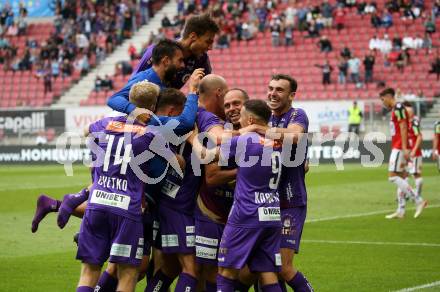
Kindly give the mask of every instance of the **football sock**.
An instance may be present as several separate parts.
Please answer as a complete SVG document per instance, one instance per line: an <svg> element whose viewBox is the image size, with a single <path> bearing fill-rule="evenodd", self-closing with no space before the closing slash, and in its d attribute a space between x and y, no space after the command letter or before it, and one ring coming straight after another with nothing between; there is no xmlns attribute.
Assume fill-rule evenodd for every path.
<svg viewBox="0 0 440 292"><path fill-rule="evenodd" d="M234 292L234 288L236 281L222 276L219 274L217 274L217 291L220 292Z"/></svg>
<svg viewBox="0 0 440 292"><path fill-rule="evenodd" d="M313 289L311 285L301 272L298 271L295 275L291 280L287 281L287 284L296 292L313 292Z"/></svg>
<svg viewBox="0 0 440 292"><path fill-rule="evenodd" d="M87 200L89 195L89 192L87 188L86 188L75 194L69 194L65 195L62 202L58 212L57 223L60 228L64 228L68 221L74 209Z"/></svg>
<svg viewBox="0 0 440 292"><path fill-rule="evenodd" d="M33 219L31 229L32 233L35 233L38 229L39 224L45 217L48 213L58 211L60 207L61 201L51 198L45 195L41 195L38 197L36 211Z"/></svg>
<svg viewBox="0 0 440 292"><path fill-rule="evenodd" d="M278 283L274 283L276 284L265 285L263 286L262 284L261 288L263 292L280 292L282 291Z"/></svg>
<svg viewBox="0 0 440 292"><path fill-rule="evenodd" d="M160 270L158 270L154 276L152 278L147 284L147 286L144 291L147 292L153 292L151 291L160 292L167 292L174 279L171 278L167 276Z"/></svg>
<svg viewBox="0 0 440 292"><path fill-rule="evenodd" d="M397 211L400 213L405 212L405 208L406 204L405 194L402 192L400 188L397 188L397 198L398 206Z"/></svg>
<svg viewBox="0 0 440 292"><path fill-rule="evenodd" d="M194 277L186 273L181 273L175 287L175 292L192 292L196 291L197 281L198 280Z"/></svg>
<svg viewBox="0 0 440 292"><path fill-rule="evenodd" d="M104 271L99 279L97 286L95 288L95 292L115 292L117 288L118 283L118 279L112 276L106 271Z"/></svg>
<svg viewBox="0 0 440 292"><path fill-rule="evenodd" d="M394 177L389 177L389 181L397 185L397 187L401 189L404 193L406 196L414 198L415 196L415 194L408 182L401 178L397 176L392 176Z"/></svg>

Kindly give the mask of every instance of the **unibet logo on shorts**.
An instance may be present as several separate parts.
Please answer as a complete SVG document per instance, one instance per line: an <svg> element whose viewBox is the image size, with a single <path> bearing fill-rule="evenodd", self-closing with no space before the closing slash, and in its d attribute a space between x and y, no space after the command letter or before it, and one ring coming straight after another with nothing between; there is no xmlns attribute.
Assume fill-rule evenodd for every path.
<svg viewBox="0 0 440 292"><path fill-rule="evenodd" d="M91 203L108 206L119 208L126 210L128 210L128 209L130 202L130 196L114 193L109 193L104 191L98 190L95 189L92 194Z"/></svg>
<svg viewBox="0 0 440 292"><path fill-rule="evenodd" d="M280 213L280 208L278 207L259 207L258 210L259 221L279 221L281 220Z"/></svg>

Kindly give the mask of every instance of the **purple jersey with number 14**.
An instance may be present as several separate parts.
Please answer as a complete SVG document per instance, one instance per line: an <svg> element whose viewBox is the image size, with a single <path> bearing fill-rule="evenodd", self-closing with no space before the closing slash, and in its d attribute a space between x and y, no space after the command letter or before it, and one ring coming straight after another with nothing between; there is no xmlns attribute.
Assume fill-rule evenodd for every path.
<svg viewBox="0 0 440 292"><path fill-rule="evenodd" d="M307 203L307 193L305 183L305 167L306 155L304 155L301 165L294 167L283 166L281 178L279 185L279 189L281 204L280 202L281 209L293 208L294 207L305 206ZM299 108L291 108L290 110L280 116L272 115L269 124L270 127L286 128L290 125L295 124L302 126L304 129L304 133L308 132L309 121L305 111ZM297 148L296 144L292 146L290 161L296 160L295 156Z"/></svg>
<svg viewBox="0 0 440 292"><path fill-rule="evenodd" d="M139 177L139 173L135 173L133 169L135 163L135 157L145 151L156 137L166 146L165 141L160 136L148 131L148 128L139 124L128 124L126 116L121 116L102 119L90 125L89 132L94 136L99 148L97 152L94 170L94 180L91 189L87 208L91 210L103 210L138 221L141 221L141 203L144 192L144 183ZM144 175L152 176L150 171L152 166L151 159L146 162L139 165L139 169ZM167 147L164 151L171 158L172 154Z"/></svg>
<svg viewBox="0 0 440 292"><path fill-rule="evenodd" d="M234 202L228 218L227 225L239 227L274 227L281 226L280 219L280 205L279 196L277 190L281 174L281 165L279 148L275 146L273 140L267 140L255 133L250 133L242 136L232 137L230 145L222 144L221 149L221 153L224 158L230 159L234 157L238 167L236 183L236 187L234 193Z"/></svg>

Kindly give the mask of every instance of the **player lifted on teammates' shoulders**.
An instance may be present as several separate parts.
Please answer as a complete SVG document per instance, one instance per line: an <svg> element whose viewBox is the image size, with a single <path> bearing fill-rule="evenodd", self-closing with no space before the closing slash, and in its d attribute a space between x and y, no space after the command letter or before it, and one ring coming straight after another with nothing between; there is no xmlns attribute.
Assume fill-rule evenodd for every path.
<svg viewBox="0 0 440 292"><path fill-rule="evenodd" d="M408 113L402 103L398 102L395 98L395 92L393 88L388 88L380 92L380 97L384 106L392 111L390 125L390 131L392 138L391 144L392 149L389 162L389 181L395 184L401 190L402 194L398 191L398 206L396 212L386 216L387 219L399 218L403 218L405 214L405 208L406 202L405 197L414 198L416 202L416 208L415 217L418 217L427 203L421 197L417 197L416 194L408 183L404 178L406 174L405 169L406 166L410 157L410 152L408 144Z"/></svg>

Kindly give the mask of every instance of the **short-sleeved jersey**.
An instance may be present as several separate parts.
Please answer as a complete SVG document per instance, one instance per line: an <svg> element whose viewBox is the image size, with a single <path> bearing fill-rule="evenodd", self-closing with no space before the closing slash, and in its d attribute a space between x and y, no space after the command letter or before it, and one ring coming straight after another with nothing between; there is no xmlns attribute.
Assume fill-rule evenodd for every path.
<svg viewBox="0 0 440 292"><path fill-rule="evenodd" d="M152 178L160 177L156 174L165 171L166 165L166 159L170 159L174 154L170 152L164 139L156 133L149 131L148 127L135 123L127 123L126 116L105 118L97 121L89 126L89 132L95 138L96 148L91 150L97 152L93 167L94 175L87 208L94 209L105 210L135 220L141 220L141 207L142 197L144 193L144 184L138 171ZM141 163L137 163L136 156L149 149L151 144L154 139L160 139L159 143L163 143L164 155L162 160L157 154L153 158ZM134 168L135 163L140 168Z"/></svg>
<svg viewBox="0 0 440 292"><path fill-rule="evenodd" d="M174 170L170 168L168 173L163 183L159 198L159 204L163 204L169 208L183 212L189 215L193 215L195 206L196 198L201 182L201 177L194 174L192 166L192 159L191 155L192 151L192 147L187 143L183 143L177 148L177 153L182 155L185 160L186 165L183 179ZM223 126L224 122L214 114L205 110L204 108L199 107L198 111L196 124L200 132L208 132L213 126Z"/></svg>
<svg viewBox="0 0 440 292"><path fill-rule="evenodd" d="M307 204L307 192L305 182L305 165L307 154L306 153L301 164L295 167L290 167L283 165L281 180L279 186L279 190L282 209L304 206ZM299 108L291 108L290 110L280 116L272 115L269 124L270 127L285 128L292 124L297 124L303 127L306 134L308 131L309 121L306 112ZM297 145L292 145L292 149L290 157L291 161L295 160Z"/></svg>
<svg viewBox="0 0 440 292"><path fill-rule="evenodd" d="M233 137L230 144L226 143L221 145L221 156L229 160L234 157L238 167L233 205L228 218L227 224L239 227L280 226L280 201L278 191L278 185L280 181L282 169L281 164L281 160L280 147L274 145L274 141L268 140L256 133L249 133L244 135Z"/></svg>
<svg viewBox="0 0 440 292"><path fill-rule="evenodd" d="M440 141L440 121L437 121L434 125L434 135L437 137L438 141ZM440 153L440 142L439 142L437 148L437 152Z"/></svg>
<svg viewBox="0 0 440 292"><path fill-rule="evenodd" d="M399 124L402 120L406 122L407 124L408 118L408 114L405 108L402 103L398 102L394 107L392 110L390 124L390 133L392 137L392 149L397 149L401 150L402 148L402 138Z"/></svg>
<svg viewBox="0 0 440 292"><path fill-rule="evenodd" d="M420 126L420 121L418 117L414 116L408 123L408 145L411 150L415 147L416 141L419 135L421 135ZM419 146L415 154L416 156L420 156L422 155L421 151L421 147Z"/></svg>
<svg viewBox="0 0 440 292"><path fill-rule="evenodd" d="M234 192L235 186L235 180L233 182L219 186L213 187L208 187L203 180L199 193L199 208L202 212L206 211L216 217L214 218L210 218L217 222L226 223L229 213L233 203ZM221 168L223 169L235 169L235 164L234 166L232 161L229 165ZM206 216L201 216L196 211L195 216L202 220Z"/></svg>
<svg viewBox="0 0 440 292"><path fill-rule="evenodd" d="M208 54L206 53L199 57L191 56L184 59L185 68L181 70L177 73L176 78L171 82L170 87L178 89L182 88L191 75L195 69L200 68L204 68L204 72L206 75L211 73L212 70ZM134 71L132 76L151 67L152 67L152 53L155 46L156 45L152 45L147 48L137 67Z"/></svg>

